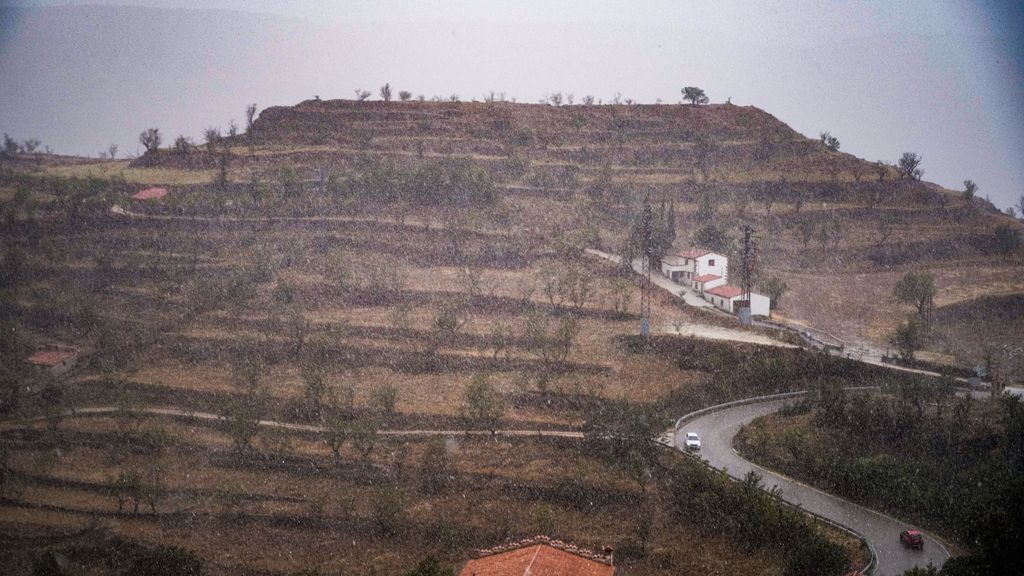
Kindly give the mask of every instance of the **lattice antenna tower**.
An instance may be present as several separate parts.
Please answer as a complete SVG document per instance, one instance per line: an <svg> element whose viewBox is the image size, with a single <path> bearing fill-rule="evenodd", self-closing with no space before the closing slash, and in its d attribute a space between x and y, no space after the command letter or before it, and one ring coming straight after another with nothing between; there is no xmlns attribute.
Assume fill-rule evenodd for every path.
<svg viewBox="0 0 1024 576"><path fill-rule="evenodd" d="M743 234L742 263L742 282L743 298L749 305L751 298L751 291L752 278L756 265L756 257L757 253L756 240L754 236L752 227L747 225L742 226Z"/></svg>

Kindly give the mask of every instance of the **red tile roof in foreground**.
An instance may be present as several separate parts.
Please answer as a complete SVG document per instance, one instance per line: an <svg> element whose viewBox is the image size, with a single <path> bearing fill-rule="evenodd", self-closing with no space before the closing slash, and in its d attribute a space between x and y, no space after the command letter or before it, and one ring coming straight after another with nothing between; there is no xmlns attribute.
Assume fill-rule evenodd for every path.
<svg viewBox="0 0 1024 576"><path fill-rule="evenodd" d="M614 567L604 562L589 559L571 552L541 543L513 549L469 561L460 573L460 576L614 576Z"/></svg>
<svg viewBox="0 0 1024 576"><path fill-rule="evenodd" d="M153 187L141 191L131 196L132 199L139 200L159 199L167 195L168 191L166 188Z"/></svg>
<svg viewBox="0 0 1024 576"><path fill-rule="evenodd" d="M716 280L722 277L717 275L711 274L705 274L707 275L702 275L695 278L694 277L694 281L698 283L702 283L711 281Z"/></svg>
<svg viewBox="0 0 1024 576"><path fill-rule="evenodd" d="M732 298L743 294L743 290L738 287L726 284L724 285L712 288L705 291L706 293L725 298Z"/></svg>
<svg viewBox="0 0 1024 576"><path fill-rule="evenodd" d="M711 251L702 249L688 249L682 251L677 254L680 256L686 258L698 258L707 254L713 253Z"/></svg>
<svg viewBox="0 0 1024 576"><path fill-rule="evenodd" d="M67 359L75 356L75 352L69 351L63 351L44 350L35 353L25 360L31 364L50 367L55 366Z"/></svg>

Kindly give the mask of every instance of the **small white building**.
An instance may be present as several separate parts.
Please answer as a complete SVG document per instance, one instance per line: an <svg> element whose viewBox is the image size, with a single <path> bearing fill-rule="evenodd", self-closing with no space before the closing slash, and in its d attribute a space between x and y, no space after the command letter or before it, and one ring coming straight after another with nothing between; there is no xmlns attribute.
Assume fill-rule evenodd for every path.
<svg viewBox="0 0 1024 576"><path fill-rule="evenodd" d="M661 266L663 275L678 283L687 285L694 286L694 279L703 276L714 275L722 278L723 282L727 281L728 267L728 257L711 251L702 249L690 249L663 258Z"/></svg>
<svg viewBox="0 0 1024 576"><path fill-rule="evenodd" d="M692 285L700 294L704 294L707 290L721 286L726 284L726 279L720 276L713 274L706 274L693 279Z"/></svg>
<svg viewBox="0 0 1024 576"><path fill-rule="evenodd" d="M704 298L720 309L732 314L738 313L738 303L743 302L743 289L727 284L722 284L703 291ZM770 317L770 299L766 296L752 292L750 292L750 300L751 316Z"/></svg>

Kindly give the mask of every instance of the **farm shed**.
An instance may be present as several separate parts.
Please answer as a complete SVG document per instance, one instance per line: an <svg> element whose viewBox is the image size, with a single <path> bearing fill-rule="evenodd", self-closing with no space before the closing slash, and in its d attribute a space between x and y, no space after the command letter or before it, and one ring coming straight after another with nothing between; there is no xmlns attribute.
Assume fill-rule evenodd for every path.
<svg viewBox="0 0 1024 576"><path fill-rule="evenodd" d="M735 286L724 284L704 291L704 297L718 308L730 313L737 313L737 304L743 300L743 290ZM750 306L752 316L770 317L770 299L766 296L752 292L750 294Z"/></svg>

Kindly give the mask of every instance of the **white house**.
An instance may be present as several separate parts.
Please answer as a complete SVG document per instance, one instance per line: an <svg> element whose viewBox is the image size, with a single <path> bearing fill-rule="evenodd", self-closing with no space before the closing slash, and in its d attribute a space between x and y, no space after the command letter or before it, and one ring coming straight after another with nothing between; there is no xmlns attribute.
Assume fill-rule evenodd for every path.
<svg viewBox="0 0 1024 576"><path fill-rule="evenodd" d="M743 302L743 289L727 284L723 284L705 290L703 294L705 298L717 307L729 313L737 313L737 303ZM751 316L770 317L770 299L766 296L752 292L750 292L750 300Z"/></svg>
<svg viewBox="0 0 1024 576"><path fill-rule="evenodd" d="M728 257L708 250L698 249L688 249L673 255L667 256L662 259L662 273L674 281L678 283L694 286L694 279L703 276L713 275L721 278L723 282L727 281L728 267Z"/></svg>

